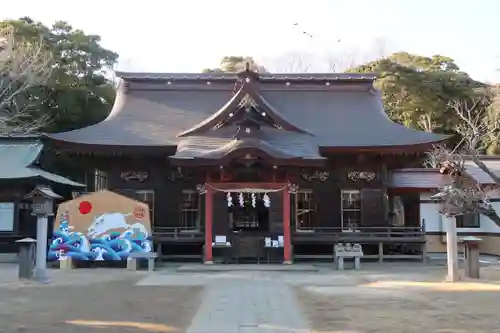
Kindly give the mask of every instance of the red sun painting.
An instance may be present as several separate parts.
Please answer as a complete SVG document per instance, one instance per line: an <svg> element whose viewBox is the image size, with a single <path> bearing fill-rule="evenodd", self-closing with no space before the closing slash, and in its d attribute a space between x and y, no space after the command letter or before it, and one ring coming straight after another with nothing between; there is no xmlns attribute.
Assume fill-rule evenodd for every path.
<svg viewBox="0 0 500 333"><path fill-rule="evenodd" d="M134 210L134 217L137 219L143 219L145 215L145 209L141 207L136 207Z"/></svg>
<svg viewBox="0 0 500 333"><path fill-rule="evenodd" d="M92 204L88 201L81 201L78 208L81 214L85 215L91 212L92 208Z"/></svg>

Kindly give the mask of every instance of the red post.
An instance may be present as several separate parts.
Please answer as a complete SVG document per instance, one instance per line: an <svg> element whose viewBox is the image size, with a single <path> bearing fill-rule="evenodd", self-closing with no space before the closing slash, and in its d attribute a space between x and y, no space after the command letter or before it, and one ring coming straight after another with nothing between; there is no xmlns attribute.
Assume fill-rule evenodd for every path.
<svg viewBox="0 0 500 333"><path fill-rule="evenodd" d="M284 242L284 264L292 264L291 241L291 222L290 213L291 209L290 204L290 197L289 188L288 186L282 191L283 199L283 220L284 226L283 224Z"/></svg>
<svg viewBox="0 0 500 333"><path fill-rule="evenodd" d="M213 264L212 257L212 243L213 241L212 236L213 214L213 191L212 187L207 184L205 190L206 190L205 197L205 260L205 264Z"/></svg>

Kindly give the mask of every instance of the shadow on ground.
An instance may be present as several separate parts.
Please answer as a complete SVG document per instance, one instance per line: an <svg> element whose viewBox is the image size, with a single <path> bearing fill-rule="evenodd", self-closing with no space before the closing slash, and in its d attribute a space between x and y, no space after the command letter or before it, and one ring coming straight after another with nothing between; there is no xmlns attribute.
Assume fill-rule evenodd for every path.
<svg viewBox="0 0 500 333"><path fill-rule="evenodd" d="M200 296L201 287L140 287L135 285L139 277L94 283L91 287L84 285L45 286L21 288L0 288L0 332L60 333L77 332L87 333L100 332L110 333L137 332L185 332L201 301Z"/></svg>

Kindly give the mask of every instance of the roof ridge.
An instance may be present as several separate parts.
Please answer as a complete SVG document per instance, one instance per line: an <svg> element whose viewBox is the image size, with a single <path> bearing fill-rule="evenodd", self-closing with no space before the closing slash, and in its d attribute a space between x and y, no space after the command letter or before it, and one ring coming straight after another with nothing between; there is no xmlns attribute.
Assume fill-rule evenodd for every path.
<svg viewBox="0 0 500 333"><path fill-rule="evenodd" d="M241 73L228 73L224 72L208 73L197 73L193 72L189 73L148 72L132 72L118 71L115 72L116 76L126 80L204 80L208 79L231 80L236 80L240 77ZM315 80L356 81L373 81L378 78L378 75L374 73L261 73L253 72L259 81L294 80Z"/></svg>

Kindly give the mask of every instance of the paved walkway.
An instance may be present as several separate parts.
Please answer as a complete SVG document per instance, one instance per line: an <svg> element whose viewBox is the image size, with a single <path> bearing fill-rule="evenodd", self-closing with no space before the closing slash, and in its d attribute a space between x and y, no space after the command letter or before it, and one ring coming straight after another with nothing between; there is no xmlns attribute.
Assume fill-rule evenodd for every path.
<svg viewBox="0 0 500 333"><path fill-rule="evenodd" d="M260 279L249 276L229 278L223 281L214 281L207 285L204 298L201 306L186 333L218 333L223 332L246 333L309 333L306 321L298 307L296 299L289 286L281 280Z"/></svg>

